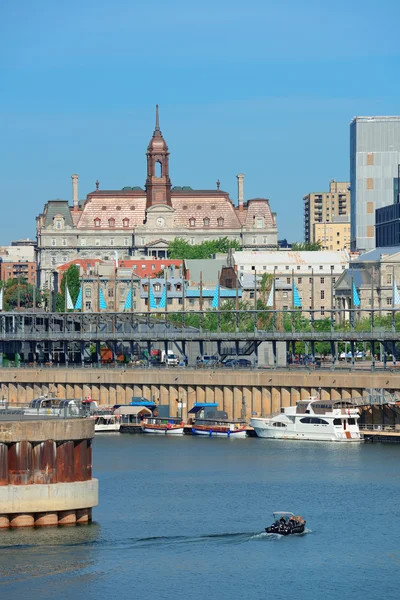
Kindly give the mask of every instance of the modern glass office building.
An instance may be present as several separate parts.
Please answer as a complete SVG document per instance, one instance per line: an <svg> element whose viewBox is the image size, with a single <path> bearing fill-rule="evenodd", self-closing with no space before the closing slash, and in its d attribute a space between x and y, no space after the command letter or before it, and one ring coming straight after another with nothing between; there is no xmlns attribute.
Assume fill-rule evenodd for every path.
<svg viewBox="0 0 400 600"><path fill-rule="evenodd" d="M351 197L351 250L366 251L375 248L375 210L396 203L398 199L398 166L400 162L400 116L383 116L379 117L355 117L350 124L350 175Z"/></svg>

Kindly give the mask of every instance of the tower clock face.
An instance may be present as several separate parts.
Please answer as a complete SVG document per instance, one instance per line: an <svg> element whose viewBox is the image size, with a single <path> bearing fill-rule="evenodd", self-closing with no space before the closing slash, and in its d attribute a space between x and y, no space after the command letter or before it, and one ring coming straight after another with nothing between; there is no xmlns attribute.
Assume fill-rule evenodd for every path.
<svg viewBox="0 0 400 600"><path fill-rule="evenodd" d="M165 223L164 218L162 217L158 217L156 221L156 225L159 227L163 227Z"/></svg>

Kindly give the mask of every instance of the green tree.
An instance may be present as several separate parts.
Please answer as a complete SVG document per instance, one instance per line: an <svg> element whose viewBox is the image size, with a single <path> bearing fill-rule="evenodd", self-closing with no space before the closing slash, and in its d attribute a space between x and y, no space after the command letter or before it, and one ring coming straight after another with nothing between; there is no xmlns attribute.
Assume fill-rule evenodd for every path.
<svg viewBox="0 0 400 600"><path fill-rule="evenodd" d="M187 259L211 259L214 254L219 253L227 253L229 249L240 250L240 244L235 240L230 240L226 237L211 241L205 241L200 244L194 245L189 244L189 242L182 238L176 238L168 245L168 254L169 258L182 260Z"/></svg>
<svg viewBox="0 0 400 600"><path fill-rule="evenodd" d="M29 284L25 278L14 278L7 280L3 286L4 293L3 300L4 310L9 311L15 310L19 307L25 309L33 308L34 296L36 305L37 306L41 298L41 292L31 284Z"/></svg>
<svg viewBox="0 0 400 600"><path fill-rule="evenodd" d="M292 244L292 250L297 251L318 251L322 250L322 243L319 239L317 242L310 243L306 242L296 242Z"/></svg>
<svg viewBox="0 0 400 600"><path fill-rule="evenodd" d="M56 304L56 308L57 312L65 312L66 308L66 283L67 283L69 292L74 306L78 298L81 282L80 284L79 268L76 264L72 264L63 275L60 287L61 292L57 294Z"/></svg>

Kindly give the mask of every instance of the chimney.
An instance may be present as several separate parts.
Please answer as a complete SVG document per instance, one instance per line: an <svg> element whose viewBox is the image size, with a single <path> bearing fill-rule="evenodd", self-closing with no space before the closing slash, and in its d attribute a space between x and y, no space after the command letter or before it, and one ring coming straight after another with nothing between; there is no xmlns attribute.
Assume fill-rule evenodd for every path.
<svg viewBox="0 0 400 600"><path fill-rule="evenodd" d="M79 177L76 173L71 176L72 180L72 189L73 205L74 211L77 211L79 207L78 205L79 201L78 194L78 181Z"/></svg>
<svg viewBox="0 0 400 600"><path fill-rule="evenodd" d="M239 174L237 175L238 185L238 206L240 211L244 210L243 209L244 191L244 174Z"/></svg>

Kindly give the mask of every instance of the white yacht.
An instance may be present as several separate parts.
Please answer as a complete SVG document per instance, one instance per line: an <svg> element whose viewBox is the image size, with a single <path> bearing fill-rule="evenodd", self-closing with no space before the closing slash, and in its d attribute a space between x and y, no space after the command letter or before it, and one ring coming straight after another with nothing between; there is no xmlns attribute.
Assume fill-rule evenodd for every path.
<svg viewBox="0 0 400 600"><path fill-rule="evenodd" d="M322 400L317 397L310 397L309 399L298 401L296 406L282 408L280 413L267 417L255 417L250 420L250 424L254 429L258 437L280 439L355 442L361 442L360 432L358 426L359 412L352 402L347 400Z"/></svg>
<svg viewBox="0 0 400 600"><path fill-rule="evenodd" d="M118 415L110 414L97 414L93 417L95 420L95 433L106 432L120 432L120 421Z"/></svg>

